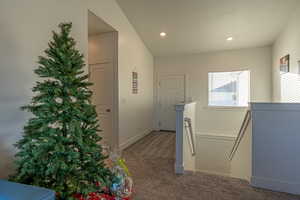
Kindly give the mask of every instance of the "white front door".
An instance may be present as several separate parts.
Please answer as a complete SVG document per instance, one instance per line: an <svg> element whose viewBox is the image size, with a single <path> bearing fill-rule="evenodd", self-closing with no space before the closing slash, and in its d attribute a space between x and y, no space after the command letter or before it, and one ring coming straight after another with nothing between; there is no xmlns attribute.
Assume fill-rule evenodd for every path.
<svg viewBox="0 0 300 200"><path fill-rule="evenodd" d="M183 75L175 75L173 76L164 76L160 77L159 82L159 120L158 125L160 130L164 130L175 131L176 127L176 118L175 105L179 103L183 103L185 100L185 76Z"/></svg>

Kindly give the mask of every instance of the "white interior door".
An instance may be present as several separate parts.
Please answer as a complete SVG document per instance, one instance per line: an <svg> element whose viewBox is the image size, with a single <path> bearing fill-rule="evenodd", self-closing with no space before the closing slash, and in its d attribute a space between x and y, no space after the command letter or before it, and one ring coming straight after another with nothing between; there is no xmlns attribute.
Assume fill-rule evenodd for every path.
<svg viewBox="0 0 300 200"><path fill-rule="evenodd" d="M113 91L111 87L111 84L113 80L112 71L112 62L103 63L95 64L90 65L90 81L95 84L91 88L93 92L92 102L96 107L96 109L100 123L100 128L102 131L100 134L101 137L103 137L103 142L110 145L113 140L112 136L113 130L113 124L112 126L113 118L112 114L113 104Z"/></svg>
<svg viewBox="0 0 300 200"><path fill-rule="evenodd" d="M176 118L175 105L179 103L181 103L185 101L185 76L183 75L178 75L174 76L164 76L160 77L159 84L159 128L160 130L164 130L175 131L176 127Z"/></svg>
<svg viewBox="0 0 300 200"><path fill-rule="evenodd" d="M89 59L90 81L94 84L91 88L92 92L93 90L92 102L96 107L97 112L101 130L100 135L103 138L101 142L110 145L110 147L115 148L118 143L118 138L116 117L118 112L117 107L117 101L116 87L117 83L115 65L115 61L117 57L116 52L117 46L116 37L115 33L111 32L112 33L105 33L89 37Z"/></svg>

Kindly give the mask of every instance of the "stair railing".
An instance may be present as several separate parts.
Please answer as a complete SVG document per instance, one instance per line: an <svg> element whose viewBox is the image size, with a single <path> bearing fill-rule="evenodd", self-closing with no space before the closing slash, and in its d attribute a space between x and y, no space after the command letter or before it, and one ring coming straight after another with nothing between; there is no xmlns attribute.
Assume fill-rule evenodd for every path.
<svg viewBox="0 0 300 200"><path fill-rule="evenodd" d="M196 154L195 151L195 145L193 133L192 124L191 119L187 117L185 117L184 120L184 124L188 140L188 141L191 151L192 156L194 156Z"/></svg>
<svg viewBox="0 0 300 200"><path fill-rule="evenodd" d="M249 124L251 118L251 114L250 110L247 110L247 111L244 118L242 125L240 129L237 137L235 141L232 149L229 156L229 157L230 162L233 158L245 134L245 132Z"/></svg>

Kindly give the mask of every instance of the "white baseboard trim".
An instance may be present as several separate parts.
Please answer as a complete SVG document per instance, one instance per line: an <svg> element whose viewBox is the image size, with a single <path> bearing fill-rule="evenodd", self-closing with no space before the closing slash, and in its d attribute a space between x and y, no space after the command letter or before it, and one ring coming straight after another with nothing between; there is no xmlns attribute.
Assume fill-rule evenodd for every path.
<svg viewBox="0 0 300 200"><path fill-rule="evenodd" d="M136 142L152 132L154 130L150 129L148 129L144 131L143 130L142 134L138 134L130 138L126 141L120 144L119 148L121 151L125 149Z"/></svg>
<svg viewBox="0 0 300 200"><path fill-rule="evenodd" d="M196 135L198 137L201 139L219 140L228 141L234 141L236 139L236 135L232 134L221 134L217 133L203 132L197 132Z"/></svg>
<svg viewBox="0 0 300 200"><path fill-rule="evenodd" d="M299 191L300 185L300 183L294 182L286 182L278 180L266 178L258 177L254 177L254 175L251 179L250 184L255 187L267 189L275 191L284 192L299 195L300 193L300 189Z"/></svg>
<svg viewBox="0 0 300 200"><path fill-rule="evenodd" d="M231 172L229 176L233 178L244 180L250 183L251 177L250 176L242 175L239 174L239 175L234 174ZM232 170L232 168L230 169Z"/></svg>
<svg viewBox="0 0 300 200"><path fill-rule="evenodd" d="M197 172L213 175L223 176L226 177L230 177L230 174L228 173L224 173L218 172L207 170L196 169L195 171Z"/></svg>

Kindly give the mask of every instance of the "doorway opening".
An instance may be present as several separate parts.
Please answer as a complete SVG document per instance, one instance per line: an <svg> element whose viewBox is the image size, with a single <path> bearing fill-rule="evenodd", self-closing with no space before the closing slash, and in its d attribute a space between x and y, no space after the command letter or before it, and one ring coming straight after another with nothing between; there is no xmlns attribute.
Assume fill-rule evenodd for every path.
<svg viewBox="0 0 300 200"><path fill-rule="evenodd" d="M111 26L104 21L99 17L90 11L88 11L88 58L89 80L92 84L91 89L93 91L92 102L96 107L98 118L100 122L100 128L101 132L99 133L102 138L102 143L109 146L112 150L119 148L118 111L118 32Z"/></svg>

